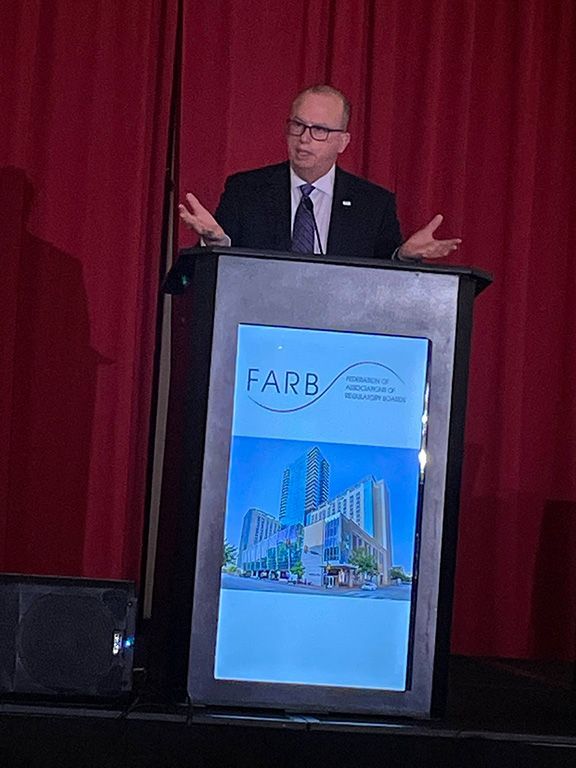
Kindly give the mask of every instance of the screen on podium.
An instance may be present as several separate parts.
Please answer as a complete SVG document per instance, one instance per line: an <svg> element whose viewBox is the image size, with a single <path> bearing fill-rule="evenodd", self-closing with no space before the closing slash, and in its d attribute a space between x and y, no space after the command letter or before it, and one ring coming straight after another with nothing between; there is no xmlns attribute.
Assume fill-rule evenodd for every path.
<svg viewBox="0 0 576 768"><path fill-rule="evenodd" d="M419 517L425 471L430 340L420 337L239 324L237 340L233 414L213 674L215 680L402 691L410 687L411 657L418 568Z"/></svg>

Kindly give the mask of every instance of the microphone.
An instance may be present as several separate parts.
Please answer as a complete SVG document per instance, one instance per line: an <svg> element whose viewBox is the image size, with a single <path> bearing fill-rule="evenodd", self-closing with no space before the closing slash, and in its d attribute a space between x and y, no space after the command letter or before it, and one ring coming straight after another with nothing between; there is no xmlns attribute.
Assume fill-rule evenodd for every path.
<svg viewBox="0 0 576 768"><path fill-rule="evenodd" d="M325 255L322 248L322 244L317 224L314 213L314 207L313 202L309 196L303 196L302 199L304 205L311 214L315 232L320 252L320 255L324 256Z"/></svg>

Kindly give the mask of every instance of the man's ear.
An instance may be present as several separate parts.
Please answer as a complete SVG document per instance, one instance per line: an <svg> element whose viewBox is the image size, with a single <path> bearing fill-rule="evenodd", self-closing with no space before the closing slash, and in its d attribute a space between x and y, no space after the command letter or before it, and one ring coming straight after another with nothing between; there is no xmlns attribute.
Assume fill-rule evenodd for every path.
<svg viewBox="0 0 576 768"><path fill-rule="evenodd" d="M340 146L339 153L342 153L347 147L351 139L351 134L347 132L345 133L340 134Z"/></svg>

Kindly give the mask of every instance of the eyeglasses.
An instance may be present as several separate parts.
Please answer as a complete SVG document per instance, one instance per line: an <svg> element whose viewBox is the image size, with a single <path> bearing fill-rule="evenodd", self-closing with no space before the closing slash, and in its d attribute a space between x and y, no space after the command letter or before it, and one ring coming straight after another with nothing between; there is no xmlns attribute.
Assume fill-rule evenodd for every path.
<svg viewBox="0 0 576 768"><path fill-rule="evenodd" d="M308 125L295 119L288 119L286 122L286 131L288 135L295 136L301 136L308 130L312 139L319 141L326 141L331 133L341 132L343 133L347 131L344 129L336 129L318 125Z"/></svg>

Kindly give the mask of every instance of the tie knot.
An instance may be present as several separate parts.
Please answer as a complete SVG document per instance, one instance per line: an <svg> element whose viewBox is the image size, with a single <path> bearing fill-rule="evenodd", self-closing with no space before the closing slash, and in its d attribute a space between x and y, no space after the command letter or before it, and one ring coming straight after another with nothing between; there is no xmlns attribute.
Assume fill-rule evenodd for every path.
<svg viewBox="0 0 576 768"><path fill-rule="evenodd" d="M302 197L309 197L312 192L315 188L314 186L308 183L304 184L299 187L301 191Z"/></svg>

